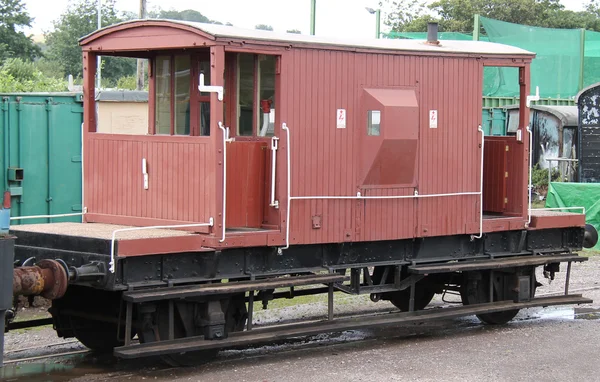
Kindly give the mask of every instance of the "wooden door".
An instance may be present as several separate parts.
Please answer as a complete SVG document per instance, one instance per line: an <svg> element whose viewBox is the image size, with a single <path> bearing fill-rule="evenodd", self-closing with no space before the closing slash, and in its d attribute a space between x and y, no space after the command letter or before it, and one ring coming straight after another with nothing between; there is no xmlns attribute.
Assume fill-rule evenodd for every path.
<svg viewBox="0 0 600 382"><path fill-rule="evenodd" d="M260 229L263 224L265 203L267 199L266 186L266 176L268 143L261 141L234 141L227 144L227 180L226 199L227 203L226 220L226 228L253 228Z"/></svg>
<svg viewBox="0 0 600 382"><path fill-rule="evenodd" d="M509 175L507 171L507 143L503 140L494 140L486 138L484 146L484 158L483 197L483 208L484 212L491 212L500 213L505 212L507 203L507 179Z"/></svg>

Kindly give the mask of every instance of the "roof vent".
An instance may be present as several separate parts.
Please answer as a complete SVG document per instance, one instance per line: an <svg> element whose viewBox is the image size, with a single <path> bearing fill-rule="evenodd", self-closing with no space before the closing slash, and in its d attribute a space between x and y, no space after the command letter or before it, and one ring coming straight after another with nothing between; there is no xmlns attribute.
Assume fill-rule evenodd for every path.
<svg viewBox="0 0 600 382"><path fill-rule="evenodd" d="M429 22L428 24L427 37L427 43L433 45L439 45L440 43L438 40L438 23L436 22Z"/></svg>

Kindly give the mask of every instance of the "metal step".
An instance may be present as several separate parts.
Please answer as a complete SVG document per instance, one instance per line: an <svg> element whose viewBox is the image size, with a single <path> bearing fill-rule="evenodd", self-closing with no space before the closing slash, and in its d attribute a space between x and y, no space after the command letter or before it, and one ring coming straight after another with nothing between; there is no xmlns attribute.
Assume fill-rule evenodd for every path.
<svg viewBox="0 0 600 382"><path fill-rule="evenodd" d="M469 260L439 264L431 264L408 266L409 272L417 274L426 274L445 273L461 271L469 271L485 269L495 269L516 267L525 266L536 266L561 262L579 262L588 261L587 257L576 255L535 255L531 256L525 256L501 258L496 258L492 260Z"/></svg>
<svg viewBox="0 0 600 382"><path fill-rule="evenodd" d="M116 356L124 358L133 358L212 349L219 349L268 343L295 337L312 335L373 327L420 322L438 319L445 319L478 314L543 306L582 304L592 303L592 299L584 298L580 295L566 295L557 297L536 298L528 302L515 303L511 301L506 301L448 308L438 308L428 309L411 313L396 313L383 316L365 316L313 323L305 323L289 325L284 325L230 334L228 338L220 340L206 340L202 337L195 337L119 347L113 351Z"/></svg>
<svg viewBox="0 0 600 382"><path fill-rule="evenodd" d="M175 287L127 292L123 293L123 299L128 302L139 303L152 301L176 299L206 295L225 294L240 293L250 291L273 289L295 286L338 283L344 281L348 278L342 274L320 274L289 277L272 278L265 280L244 281L223 283L215 283L186 286L179 286Z"/></svg>

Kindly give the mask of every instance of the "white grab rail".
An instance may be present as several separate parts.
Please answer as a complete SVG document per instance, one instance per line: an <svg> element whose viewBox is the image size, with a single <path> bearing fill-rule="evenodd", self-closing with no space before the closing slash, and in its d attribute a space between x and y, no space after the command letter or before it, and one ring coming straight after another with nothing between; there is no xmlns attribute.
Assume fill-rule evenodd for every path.
<svg viewBox="0 0 600 382"><path fill-rule="evenodd" d="M531 196L533 187L532 184L532 160L533 156L532 153L533 149L532 138L532 132L529 125L526 125L526 131L528 132L529 140L529 159L528 163L529 171L528 197L528 221L526 227L530 227L529 226L531 222L532 198Z"/></svg>
<svg viewBox="0 0 600 382"><path fill-rule="evenodd" d="M480 195L480 217L479 230L480 232L478 236L472 235L471 238L481 238L483 233L483 207L482 203L483 183L483 153L484 135L483 130L480 125L478 130L481 134L482 150L480 175L481 173L480 191L471 191L455 193L430 194L420 195L417 190L413 195L381 196L362 196L359 191L356 196L291 196L291 154L290 133L286 123L282 123L282 129L286 131L287 139L287 145L286 149L287 153L287 196L286 219L286 230L285 247L278 247L278 253L281 254L282 250L289 249L290 213L292 200L360 200L405 199L442 197L458 196Z"/></svg>
<svg viewBox="0 0 600 382"><path fill-rule="evenodd" d="M85 211L81 213L53 214L55 215L42 215L26 216L22 216L10 217L10 220L23 220L32 219L51 218L70 217L77 216L81 216L85 215Z"/></svg>
<svg viewBox="0 0 600 382"><path fill-rule="evenodd" d="M221 243L225 241L226 235L226 200L227 178L226 176L227 172L227 142L230 142L229 135L229 129L224 127L224 125L219 121L218 125L223 135L223 188L222 199L223 203L222 210L222 238L218 241Z"/></svg>
<svg viewBox="0 0 600 382"><path fill-rule="evenodd" d="M111 259L109 265L109 270L111 273L115 273L116 266L115 261L115 247L116 235L121 232L136 231L154 229L168 229L177 228L200 227L212 227L214 223L214 219L212 217L209 219L209 223L186 224L180 225L169 225L155 226L135 227L129 228L117 229L112 232L111 245Z"/></svg>
<svg viewBox="0 0 600 382"><path fill-rule="evenodd" d="M279 202L275 200L276 194L275 196L276 186L275 187L276 179L276 153L278 149L278 142L279 138L275 137L272 137L271 144L272 157L271 176L271 195L270 206L275 208L279 208Z"/></svg>

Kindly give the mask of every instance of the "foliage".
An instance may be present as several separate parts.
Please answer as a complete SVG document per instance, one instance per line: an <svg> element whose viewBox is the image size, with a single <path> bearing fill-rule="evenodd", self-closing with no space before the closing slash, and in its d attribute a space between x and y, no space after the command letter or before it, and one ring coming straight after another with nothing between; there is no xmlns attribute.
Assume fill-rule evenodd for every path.
<svg viewBox="0 0 600 382"><path fill-rule="evenodd" d="M519 24L552 28L567 28L571 29L582 28L594 30L600 30L600 13L599 0L591 0L585 12L575 12L566 10L559 0L438 0L428 5L418 0L385 0L391 9L386 22L394 31L427 31L427 21L439 21L441 31L468 32L473 31L475 14L494 19Z"/></svg>
<svg viewBox="0 0 600 382"><path fill-rule="evenodd" d="M255 29L262 30L273 31L273 27L269 25L263 24L259 24L255 26Z"/></svg>
<svg viewBox="0 0 600 382"><path fill-rule="evenodd" d="M30 27L33 20L29 15L25 9L25 5L22 0L0 0L0 63L8 58L13 57L31 60L41 55L41 50L34 43L30 37L25 35L21 30L25 27Z"/></svg>
<svg viewBox="0 0 600 382"><path fill-rule="evenodd" d="M66 74L63 71L59 63L55 61L47 59L45 57L35 61L35 65L36 69L43 73L46 77L62 78L66 78Z"/></svg>
<svg viewBox="0 0 600 382"><path fill-rule="evenodd" d="M297 34L301 34L302 32L300 30L296 29L293 29L285 31L288 33Z"/></svg>
<svg viewBox="0 0 600 382"><path fill-rule="evenodd" d="M54 22L54 30L46 34L46 42L48 46L47 58L59 64L62 73L71 74L75 77L82 77L82 64L81 51L78 47L79 39L97 30L97 2L92 0L78 0L70 4L66 12L61 15L59 19ZM136 66L135 60L126 58L106 57L103 62L102 77L116 81L119 77L135 74ZM115 8L115 0L104 0L102 6L102 25L107 26L124 20L124 15L118 13Z"/></svg>
<svg viewBox="0 0 600 382"><path fill-rule="evenodd" d="M189 9L181 11L178 11L173 9L165 10L159 8L148 13L149 18L167 19L184 21L205 23L218 24L222 25L222 23L218 21L212 20L202 14L198 11ZM233 25L230 23L226 23L226 25Z"/></svg>
<svg viewBox="0 0 600 382"><path fill-rule="evenodd" d="M8 59L0 68L0 93L31 92L48 92L67 91L67 82L56 78L46 76L38 69L34 63L24 61L20 59Z"/></svg>
<svg viewBox="0 0 600 382"><path fill-rule="evenodd" d="M205 23L212 23L214 22L199 12L194 10L189 10L179 11L173 10L160 10L152 14L153 18L169 19L187 21Z"/></svg>
<svg viewBox="0 0 600 382"><path fill-rule="evenodd" d="M128 76L120 78L117 82L116 87L120 90L136 90L137 88L137 77L135 76Z"/></svg>
<svg viewBox="0 0 600 382"><path fill-rule="evenodd" d="M545 195L547 192L549 184L548 183L548 169L543 169L539 167L539 164L536 164L532 170L532 179L533 191L541 195ZM551 181L556 181L561 177L557 169L552 169Z"/></svg>

